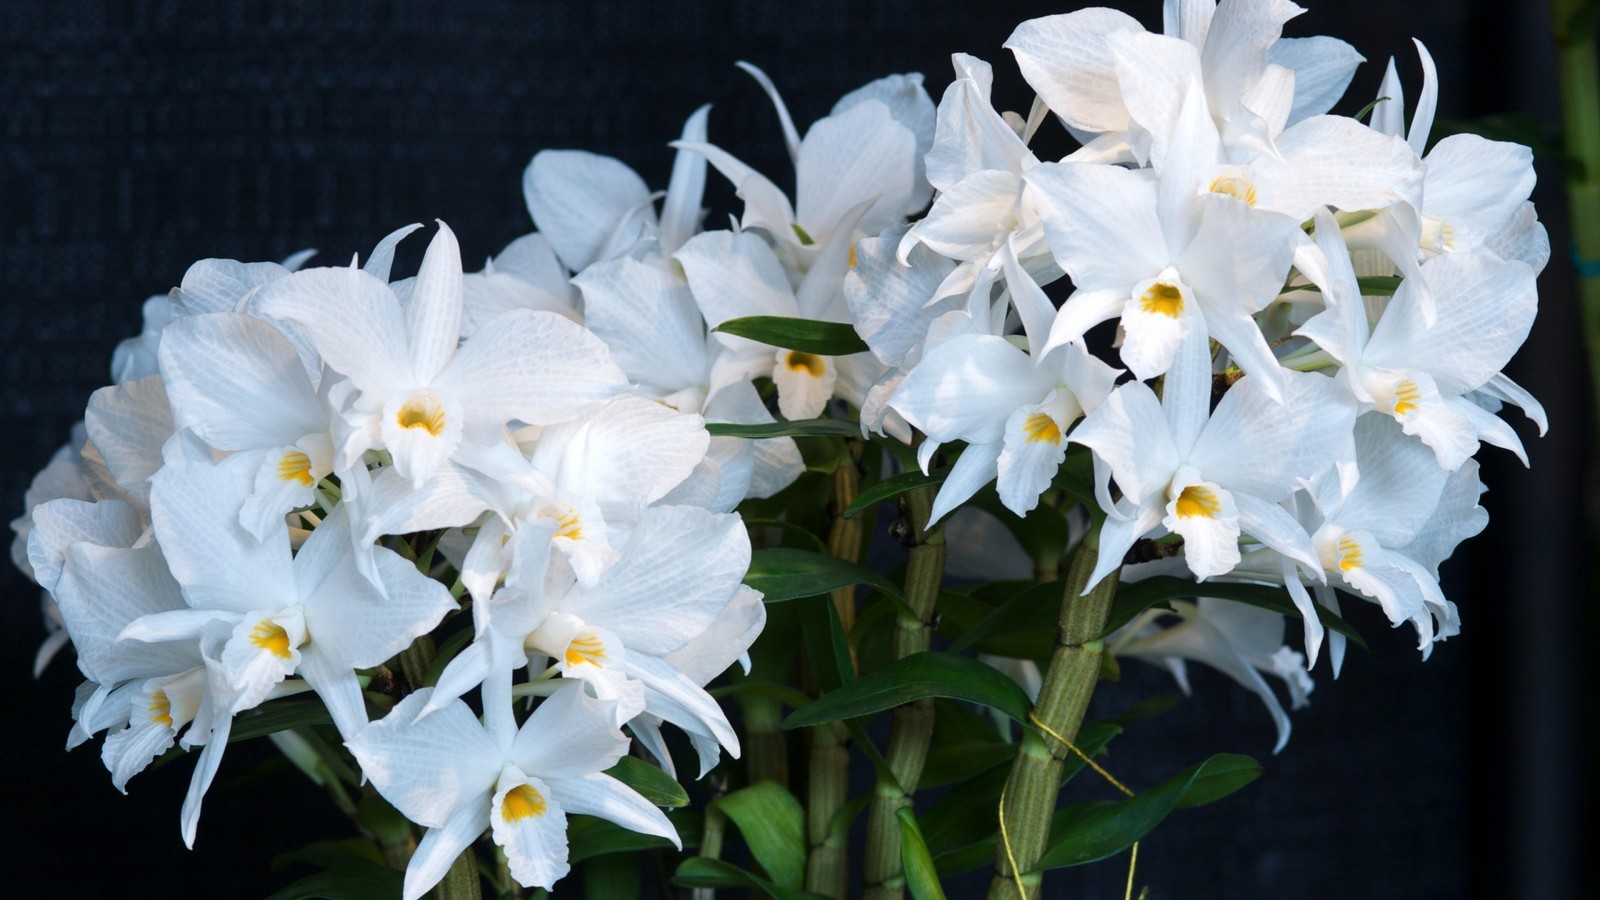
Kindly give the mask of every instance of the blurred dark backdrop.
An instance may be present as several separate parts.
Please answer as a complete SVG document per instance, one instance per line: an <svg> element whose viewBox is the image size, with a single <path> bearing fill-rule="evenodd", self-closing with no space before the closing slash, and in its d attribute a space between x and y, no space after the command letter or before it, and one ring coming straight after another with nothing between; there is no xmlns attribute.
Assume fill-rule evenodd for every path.
<svg viewBox="0 0 1600 900"><path fill-rule="evenodd" d="M948 53L967 50L996 63L998 106L1025 110L1031 98L1001 44L1019 20L1087 5L929 0L703 3L668 0L598 2L196 3L0 2L0 372L0 512L16 514L29 479L67 435L91 391L105 382L111 347L139 329L139 301L172 287L195 258L277 259L309 246L337 264L402 223L443 218L457 231L470 267L531 227L520 194L520 171L538 148L580 147L620 157L662 187L683 117L712 101L711 138L781 181L789 171L768 101L732 64L748 58L774 76L802 129L844 92L883 73L923 71L935 100L949 80ZM1461 606L1465 632L1421 663L1406 633L1388 631L1373 608L1354 613L1374 652L1353 651L1339 683L1320 670L1311 708L1296 713L1289 748L1272 758L1270 722L1253 697L1208 672L1195 675L1196 697L1118 741L1113 771L1146 784L1213 752L1236 751L1267 759L1268 776L1228 802L1176 815L1143 846L1141 876L1156 897L1573 897L1589 862L1582 826L1594 811L1591 599L1581 499L1592 448L1557 160L1545 156L1535 197L1557 253L1541 281L1543 311L1511 374L1546 403L1554 427L1543 441L1515 420L1530 445L1531 471L1492 447L1483 452L1492 525L1447 566L1446 592ZM313 838L343 835L321 797L292 778L258 780L274 766L269 746L236 745L210 794L196 851L182 849L177 822L188 761L136 777L129 798L115 794L92 746L62 753L76 673L68 651L35 683L27 670L41 633L35 588L5 567L1 667L7 724L0 798L8 825L0 854L7 896L262 896L283 881L265 861ZM1335 34L1368 57L1339 112L1352 113L1373 96L1387 56L1397 55L1411 97L1420 81L1409 37L1425 40L1439 63L1441 115L1461 120L1520 111L1539 132L1553 133L1557 102L1546 6L1536 0L1314 0L1289 35ZM1055 875L1049 895L1121 896L1122 861ZM1102 712L1172 688L1164 676L1129 665L1128 677L1096 698ZM1118 0L1114 4L1159 30L1159 0ZM734 208L730 191L715 185L713 222Z"/></svg>

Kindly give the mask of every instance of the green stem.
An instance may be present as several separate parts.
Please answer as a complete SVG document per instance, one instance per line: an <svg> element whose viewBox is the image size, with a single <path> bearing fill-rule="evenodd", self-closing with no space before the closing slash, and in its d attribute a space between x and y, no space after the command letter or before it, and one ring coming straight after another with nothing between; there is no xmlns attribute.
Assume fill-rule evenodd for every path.
<svg viewBox="0 0 1600 900"><path fill-rule="evenodd" d="M885 758L895 783L880 782L870 802L864 871L867 900L891 900L902 896L904 883L898 810L911 806L911 798L921 777L933 731L934 711L931 699L924 699L894 708ZM896 660L929 650L946 555L943 529L927 527L936 487L928 485L903 495L903 508L907 557L904 594L907 609L896 617L892 649Z"/></svg>
<svg viewBox="0 0 1600 900"><path fill-rule="evenodd" d="M699 856L710 859L719 859L722 850L727 816L714 804L708 804L705 809L699 851ZM714 888L694 888L691 895L694 900L714 900Z"/></svg>
<svg viewBox="0 0 1600 900"><path fill-rule="evenodd" d="M848 801L849 773L848 730L840 723L834 722L808 729L810 747L807 772L807 834L809 849L805 884L807 891L842 899L848 892L848 845L829 842L831 822ZM865 536L862 517L845 518L842 514L859 496L860 474L852 454L841 459L834 473L830 513L834 516L828 539L830 555L852 562L860 562ZM848 633L853 627L855 619L855 586L845 586L832 591L831 596L844 631Z"/></svg>
<svg viewBox="0 0 1600 900"><path fill-rule="evenodd" d="M1575 164L1568 167L1566 181L1576 260L1580 263L1577 278L1584 336L1596 403L1600 403L1600 271L1595 270L1600 258L1600 67L1596 60L1595 19L1584 13L1593 9L1596 0L1550 0L1561 98L1563 133L1567 156Z"/></svg>
<svg viewBox="0 0 1600 900"><path fill-rule="evenodd" d="M1064 760L1071 751L1054 738L1042 736L1043 728L1074 741L1100 674L1103 651L1098 635L1102 633L1121 570L1113 571L1082 596L1098 557L1098 524L1087 533L1072 558L1063 585L1063 599L1058 625L1058 640L1032 713L1041 730L1026 727L1003 792L1002 838L997 843L995 873L988 895L991 900L1024 900L1038 896L1042 874L1031 870L1046 848Z"/></svg>
<svg viewBox="0 0 1600 900"><path fill-rule="evenodd" d="M771 780L786 788L789 782L787 739L781 727L783 712L781 702L772 697L750 693L739 698L745 730L746 761L749 782L753 784L765 780Z"/></svg>
<svg viewBox="0 0 1600 900"><path fill-rule="evenodd" d="M481 900L481 887L477 861L473 847L469 845L456 859L434 891L435 900Z"/></svg>

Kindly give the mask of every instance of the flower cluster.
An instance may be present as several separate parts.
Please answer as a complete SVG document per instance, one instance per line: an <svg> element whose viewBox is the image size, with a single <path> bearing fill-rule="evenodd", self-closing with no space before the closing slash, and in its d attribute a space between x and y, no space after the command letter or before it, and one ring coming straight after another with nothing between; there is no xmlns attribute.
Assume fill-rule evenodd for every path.
<svg viewBox="0 0 1600 900"><path fill-rule="evenodd" d="M937 495L935 518L952 511L991 481L1008 509L1025 516L1057 478L1071 442L1091 450L1097 513L1105 516L1092 584L1116 570L1138 540L1164 541L1166 560L1124 571L1124 581L1185 566L1197 579L1273 580L1286 586L1305 620L1305 656L1282 649L1282 620L1227 604L1180 604L1180 625L1161 631L1150 612L1114 641L1115 650L1181 665L1185 658L1218 666L1263 695L1287 738L1287 720L1256 669L1285 677L1298 700L1325 636L1316 607L1338 612L1334 586L1378 603L1393 623L1412 623L1424 652L1459 629L1458 613L1438 589L1438 564L1486 523L1474 455L1483 441L1525 455L1515 432L1495 414L1509 401L1546 428L1543 409L1500 371L1526 337L1536 310L1535 278L1549 257L1548 241L1528 199L1534 179L1528 148L1468 135L1447 136L1423 156L1437 97L1432 61L1418 42L1426 79L1408 130L1392 60L1368 124L1326 112L1343 94L1360 56L1335 38L1281 38L1282 25L1302 10L1285 0L1166 3L1164 34L1150 34L1126 14L1099 8L1024 22L1006 43L1040 100L1028 121L992 109L988 64L957 54L956 79L942 98L926 172L939 194L924 219L863 241L845 291L863 337L890 372L870 393L883 401L863 409L863 423L887 429L896 413L928 436L918 451L925 472L945 442L966 442ZM1058 162L1040 162L1027 145L1047 108L1084 146ZM1087 351L1091 328L1116 319L1115 355L1131 380ZM1066 274L1073 289L1057 310L1040 287ZM1337 673L1345 638L1333 633L1327 643Z"/></svg>
<svg viewBox="0 0 1600 900"><path fill-rule="evenodd" d="M47 592L46 662L69 634L83 674L70 745L105 731L103 758L118 788L172 746L200 750L181 825L187 843L236 720L273 698L314 691L367 780L425 833L406 870L406 898L424 894L487 829L519 884L548 887L567 872L566 813L584 813L676 842L666 815L607 771L636 743L674 773L663 725L685 733L702 776L740 741L705 685L743 659L767 621L761 593L744 584L753 550L735 507L785 489L806 469L795 440L711 434L708 422L749 426L854 413L865 442L915 460L937 490L927 525L943 520L989 487L1018 518L1065 495L1086 501L1096 557L1086 584L1188 573L1194 598L1139 614L1106 643L1112 652L1169 665L1182 683L1185 660L1215 666L1262 696L1286 740L1288 720L1262 673L1282 677L1300 703L1325 642L1336 674L1344 652L1335 587L1414 627L1423 653L1460 627L1437 579L1440 562L1486 523L1475 456L1482 442L1524 453L1499 411L1511 402L1545 428L1539 404L1500 372L1530 330L1549 244L1527 198L1534 182L1528 149L1465 134L1444 138L1424 156L1437 93L1431 62L1409 127L1392 62L1367 122L1331 114L1362 58L1335 38L1281 38L1298 7L1286 0L1167 0L1162 35L1113 10L1093 9L1023 22L1007 43L1038 99L1027 118L994 109L989 64L963 53L937 106L916 75L887 76L849 93L801 135L767 75L745 67L772 99L794 168L794 197L708 138L709 107L688 117L664 195L617 160L578 151L541 151L525 170L524 197L538 229L468 274L454 235L441 222L415 277L390 280L400 228L349 267L201 260L169 295L147 301L144 333L117 349L112 384L92 396L81 431L33 484L13 555ZM867 345L834 355L715 330L750 317L851 328ZM1305 624L1302 652L1284 645L1284 615L1207 596L1207 581L1281 585ZM732 183L744 208L729 229L702 230L702 195L711 168ZM1082 147L1059 161L1040 161L1029 144L1052 112ZM432 660L438 634L463 636ZM1068 278L1058 306L1043 289Z"/></svg>

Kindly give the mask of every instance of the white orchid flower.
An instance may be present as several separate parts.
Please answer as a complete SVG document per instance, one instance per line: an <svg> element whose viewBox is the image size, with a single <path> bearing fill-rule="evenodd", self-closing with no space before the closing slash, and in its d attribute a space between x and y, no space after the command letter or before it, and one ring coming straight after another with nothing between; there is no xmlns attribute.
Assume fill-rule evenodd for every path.
<svg viewBox="0 0 1600 900"><path fill-rule="evenodd" d="M1028 352L1003 337L981 333L961 334L930 348L897 388L888 404L928 436L918 455L925 472L937 445L960 439L968 444L938 492L930 514L930 522L940 520L993 479L1003 504L1020 516L1032 510L1064 461L1069 430L1078 419L1097 408L1110 392L1120 371L1102 363L1077 343L1043 351L1045 326L1041 322L1029 333ZM1014 258L1008 259L1008 287L1015 292L1031 292L1035 295L1016 306L1050 308L1041 290L1023 274Z"/></svg>
<svg viewBox="0 0 1600 900"><path fill-rule="evenodd" d="M1538 304L1534 273L1526 264L1485 255L1446 254L1422 264L1417 277L1404 280L1373 326L1338 228L1326 212L1317 216L1316 241L1329 268L1320 278L1327 310L1308 321L1295 333L1312 341L1343 367L1339 377L1363 406L1394 417L1406 431L1433 449L1441 466L1454 471L1477 451L1480 440L1514 451L1527 464L1520 439L1505 422L1464 396L1490 383L1527 336ZM1419 280L1425 280L1432 295L1438 299L1436 320L1429 325Z"/></svg>
<svg viewBox="0 0 1600 900"><path fill-rule="evenodd" d="M479 685L509 683L511 672L535 660L553 659L551 673L586 681L597 696L618 701L619 723L647 711L692 733L712 738L737 756L739 740L716 703L696 681L672 664L671 657L713 629L762 618L764 611L750 608L741 582L750 562L749 539L738 517L687 507L655 507L645 510L620 554L592 588L585 589L560 567L549 566L552 525L532 522L516 530L515 566L482 614L475 613L476 639L442 671L430 712ZM715 657L743 653L747 646L716 649ZM498 671L490 665L498 652L507 667ZM752 639L755 631L742 625L734 630Z"/></svg>
<svg viewBox="0 0 1600 900"><path fill-rule="evenodd" d="M480 480L482 493L492 498L492 516L482 524L461 566L461 580L476 601L485 602L512 566L513 535L529 523L549 524L551 539L582 585L591 588L617 556L616 548L645 508L661 499L688 478L705 455L710 440L700 416L677 411L644 398L621 395L585 419L541 430L529 458L520 456L499 468L500 478Z"/></svg>
<svg viewBox="0 0 1600 900"><path fill-rule="evenodd" d="M674 257L682 266L690 289L710 327L715 328L730 319L757 315L806 318L820 321L849 322L849 312L843 300L842 283L849 266L852 236L848 231L824 246L797 289L791 288L788 274L774 250L755 232L705 232L690 240ZM733 364L745 378L769 374L777 386L779 411L789 420L818 417L835 394L860 405L866 390L883 373L883 368L868 352L833 358L791 349L775 348L743 338L718 333L717 340L731 352ZM851 216L859 216L863 210L858 205Z"/></svg>
<svg viewBox="0 0 1600 900"><path fill-rule="evenodd" d="M569 274L557 258L547 238L540 233L530 233L511 242L480 271L464 274L461 337L469 338L486 323L503 313L516 309L553 312L582 324L577 290L569 283Z"/></svg>
<svg viewBox="0 0 1600 900"><path fill-rule="evenodd" d="M581 272L593 264L621 256L642 239L655 238L663 256L670 256L699 229L706 172L706 157L686 146L701 146L707 137L709 105L698 108L685 123L659 219L652 203L659 195L652 195L642 178L624 163L613 158L578 150L548 150L537 153L524 172L523 187L527 207L547 245L567 270Z"/></svg>
<svg viewBox="0 0 1600 900"><path fill-rule="evenodd" d="M18 570L38 584L38 578L29 560L29 539L34 526L33 511L44 503L59 499L90 501L95 499L85 478L81 454L88 437L82 422L73 426L71 440L58 449L44 468L35 475L25 493L23 503L24 514L11 521L10 526L14 535L11 546L11 560ZM37 679L59 651L70 643L69 633L66 629L57 603L47 590L41 593L41 612L47 635L35 654L32 670Z"/></svg>
<svg viewBox="0 0 1600 900"><path fill-rule="evenodd" d="M404 306L389 285L365 272L341 268L310 269L273 282L259 292L252 303L258 313L302 326L328 366L353 386L345 411L350 433L337 448L334 470L342 473L361 465L361 454L370 449L387 450L396 473L419 490L448 463L501 440L510 421L541 425L570 420L625 387L625 381L597 339L558 314L518 309L497 316L457 350L463 302L463 277L455 235L441 222Z"/></svg>
<svg viewBox="0 0 1600 900"><path fill-rule="evenodd" d="M125 791L128 780L176 742L187 749L205 744L192 775L180 822L185 845L193 846L203 796L216 771L228 738L235 694L194 635L150 642L124 640L122 633L134 623L152 616L182 614L185 602L159 546L149 540L140 510L121 500L103 500L96 504L63 498L35 509L37 526L30 540L30 559L41 582L58 601L65 626L73 633L79 668L89 680L80 691L67 748L76 747L101 730L109 732L101 755L119 791Z"/></svg>
<svg viewBox="0 0 1600 900"><path fill-rule="evenodd" d="M286 512L312 505L318 484L333 471L334 455L331 408L306 373L296 348L269 322L247 315L225 312L182 317L167 327L161 348L162 377L175 412L175 425L192 431L213 448L256 459L253 493L241 510L242 524L256 538L264 540L282 527Z"/></svg>
<svg viewBox="0 0 1600 900"><path fill-rule="evenodd" d="M1212 374L1204 338L1191 334L1165 378L1160 398L1141 381L1120 386L1068 436L1095 452L1097 496L1107 516L1101 532L1099 559L1088 583L1091 587L1118 565L1134 542L1160 525L1184 538L1184 557L1191 571L1200 579L1227 574L1241 561L1239 539L1245 535L1295 560L1313 574L1322 571L1309 536L1278 503L1340 460L1350 458L1355 408L1347 393L1329 378L1317 374L1285 372L1282 403L1273 400L1255 375L1239 379L1210 413ZM1113 502L1107 481L1113 476L1124 495Z"/></svg>
<svg viewBox="0 0 1600 900"><path fill-rule="evenodd" d="M1143 85L1174 75L1199 78L1215 125L1230 145L1266 151L1284 127L1327 112L1342 95L1362 57L1347 43L1328 37L1281 39L1282 25L1305 10L1286 0L1166 0L1163 6L1164 36L1148 34L1134 18L1112 9L1096 8L1024 21L1006 41L1028 83L1085 146L1070 158L1097 162L1146 161L1151 148L1151 124L1139 119L1135 95ZM1138 43L1164 47L1166 58L1156 67L1133 65L1123 48ZM1174 109L1182 99L1181 88L1172 101Z"/></svg>
<svg viewBox="0 0 1600 900"><path fill-rule="evenodd" d="M873 81L840 98L828 115L813 124L802 139L772 81L757 67L743 62L739 66L754 77L775 104L795 172L796 191L794 204L774 183L720 147L701 141L675 141L673 147L702 154L734 187L745 204L742 227L766 232L785 261L798 271L807 271L819 248L841 241L847 246L861 233L875 234L925 207L931 192L926 180L924 159L933 141L935 113L919 74L894 75ZM871 206L864 216L857 207Z"/></svg>
<svg viewBox="0 0 1600 900"><path fill-rule="evenodd" d="M291 553L287 526L260 541L241 527L237 516L253 490L255 470L249 458L231 458L213 466L198 463L164 469L157 477L151 501L155 532L188 608L142 616L122 630L123 639L153 642L200 638L207 627L225 626L227 635L216 662L239 695L229 714L254 707L284 678L298 674L321 696L341 734L353 734L367 722L355 669L379 665L434 628L456 605L444 586L419 573L413 565L386 548L372 548L372 558L380 581L375 585L357 571L346 511L341 506L326 516L296 553Z"/></svg>
<svg viewBox="0 0 1600 900"><path fill-rule="evenodd" d="M1236 363L1275 396L1281 388L1281 370L1253 317L1279 294L1293 254L1296 219L1257 209L1225 191L1205 189L1206 179L1219 163L1219 148L1199 90L1191 85L1165 166L1157 175L1106 165L1070 162L1038 166L1026 176L1039 190L1038 200L1052 251L1077 288L1057 313L1046 349L1081 340L1088 328L1119 314L1124 334L1120 357L1141 380L1165 373L1186 336L1212 337L1228 349Z"/></svg>
<svg viewBox="0 0 1600 900"><path fill-rule="evenodd" d="M958 263L924 300L929 303L969 292L988 300L989 287L1006 273L1002 265L1007 252L1019 258L1030 279L1045 284L1061 276L1049 253L1035 200L1023 175L1040 164L1023 139L991 105L992 69L986 61L963 54L952 56L957 77L940 100L934 143L928 155L929 179L940 192L928 214L903 234L896 253L901 265L910 265L913 247L924 246Z"/></svg>
<svg viewBox="0 0 1600 900"><path fill-rule="evenodd" d="M774 420L749 380L747 369L720 341L708 338L705 322L683 276L669 268L625 256L592 265L572 280L583 293L587 327L605 343L615 361L639 392L681 412L702 414L708 422L768 423ZM790 437L755 441L729 437L712 437L704 463L691 478L711 492L700 505L727 512L747 497L768 497L792 483L804 469L797 445Z"/></svg>
<svg viewBox="0 0 1600 900"><path fill-rule="evenodd" d="M1266 706L1278 733L1273 753L1282 751L1291 733L1290 719L1262 672L1281 678L1289 690L1292 708L1302 708L1314 686L1300 655L1284 645L1284 616L1240 603L1201 596L1194 602L1174 600L1171 607L1181 621L1163 629L1156 624L1167 613L1155 609L1142 614L1107 642L1110 653L1138 658L1169 669L1184 694L1191 693L1185 662L1198 662L1216 669L1258 696Z"/></svg>
<svg viewBox="0 0 1600 900"><path fill-rule="evenodd" d="M512 876L524 887L548 889L569 872L566 831L568 814L595 815L634 831L666 838L681 847L676 830L662 812L627 786L603 773L626 753L629 741L616 727L604 703L586 697L581 686L561 689L540 703L519 729L514 724L509 699L488 708L482 724L463 702L453 701L427 716L422 709L434 700L430 688L412 693L384 717L345 742L379 792L411 820L429 828L407 864L403 892L404 900L417 900L442 879L454 860L488 829L495 843L505 852Z"/></svg>

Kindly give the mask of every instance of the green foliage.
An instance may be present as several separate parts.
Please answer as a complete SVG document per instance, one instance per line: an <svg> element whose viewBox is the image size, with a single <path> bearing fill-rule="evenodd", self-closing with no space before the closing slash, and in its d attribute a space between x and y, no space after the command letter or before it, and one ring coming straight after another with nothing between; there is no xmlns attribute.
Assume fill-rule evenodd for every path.
<svg viewBox="0 0 1600 900"><path fill-rule="evenodd" d="M829 694L789 716L784 723L785 730L868 715L923 698L944 697L978 703L997 710L1017 721L1026 721L1030 703L1022 688L1009 678L991 667L976 660L945 652L930 651L911 655Z"/></svg>
<svg viewBox="0 0 1600 900"><path fill-rule="evenodd" d="M845 356L869 351L869 347L849 324L778 316L751 316L726 320L712 331L746 338L777 347L825 356Z"/></svg>
<svg viewBox="0 0 1600 900"><path fill-rule="evenodd" d="M1049 848L1036 867L1045 870L1074 866L1101 860L1120 852L1146 836L1179 805L1196 806L1215 801L1234 792L1259 776L1261 769L1250 758L1229 754L1220 754L1126 800L1110 803L1085 803L1067 807L1056 814ZM1191 790L1195 792L1192 800L1185 804Z"/></svg>

